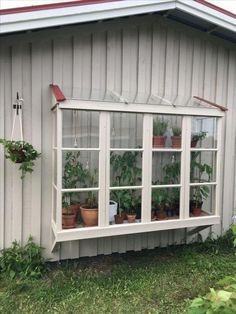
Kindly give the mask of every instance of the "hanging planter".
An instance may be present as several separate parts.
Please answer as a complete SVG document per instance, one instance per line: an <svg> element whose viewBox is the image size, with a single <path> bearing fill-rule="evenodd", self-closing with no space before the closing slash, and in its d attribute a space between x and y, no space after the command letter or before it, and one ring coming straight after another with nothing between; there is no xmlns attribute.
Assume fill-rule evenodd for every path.
<svg viewBox="0 0 236 314"><path fill-rule="evenodd" d="M14 163L21 164L19 168L22 172L21 179L23 179L27 172L31 173L33 172L34 162L41 154L36 151L32 145L24 141L23 137L22 116L22 107L24 100L21 98L19 98L19 93L17 92L16 102L13 106L14 114L12 130L11 135L11 140L0 139L0 144L4 145L5 151L5 157L10 160ZM19 121L20 131L21 140L13 140L14 133L16 120L18 117Z"/></svg>
<svg viewBox="0 0 236 314"><path fill-rule="evenodd" d="M6 158L11 160L13 163L17 163L21 164L19 168L22 172L22 174L21 178L23 179L25 176L27 172L32 173L33 172L34 162L41 154L36 151L32 145L24 141L17 141L2 139L0 139L0 144L4 145L5 151L5 156Z"/></svg>

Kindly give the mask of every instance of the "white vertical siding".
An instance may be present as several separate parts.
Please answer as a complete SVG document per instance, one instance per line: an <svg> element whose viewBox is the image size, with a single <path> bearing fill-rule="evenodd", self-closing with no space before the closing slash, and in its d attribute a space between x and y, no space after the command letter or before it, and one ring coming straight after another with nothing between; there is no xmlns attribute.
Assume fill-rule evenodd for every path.
<svg viewBox="0 0 236 314"><path fill-rule="evenodd" d="M103 98L108 96L108 91L114 91L126 97L140 102L145 101L150 93L165 97L171 100L199 95L229 107L229 113L226 117L225 157L224 174L224 187L222 206L224 212L222 222L224 231L229 227L234 203L234 178L232 174L235 168L235 107L236 55L230 45L194 31L156 16L147 16L121 20L114 22L100 23L66 28L58 30L37 32L32 34L10 36L1 39L0 60L0 137L10 137L13 116L12 105L18 90L25 100L23 112L25 139L31 142L42 154L41 159L37 161L34 173L22 182L19 178L18 166L14 166L3 158L3 150L0 146L0 248L7 247L15 239L24 242L31 233L46 249L46 254L54 259L72 258L117 252L122 253L128 251L186 242L186 230L177 230L88 240L67 242L60 245L60 250L51 255L50 251L53 238L51 228L51 183L52 179L51 152L52 119L50 110L51 98L49 83L58 84L67 96L86 99L93 98ZM221 228L213 226L213 231L220 235ZM121 125L125 127L132 121L121 121Z"/></svg>

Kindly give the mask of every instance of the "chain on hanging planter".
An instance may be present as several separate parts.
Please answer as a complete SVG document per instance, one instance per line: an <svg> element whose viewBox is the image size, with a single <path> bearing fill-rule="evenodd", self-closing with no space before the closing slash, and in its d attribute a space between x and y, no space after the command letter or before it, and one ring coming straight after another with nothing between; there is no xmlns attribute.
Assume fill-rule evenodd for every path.
<svg viewBox="0 0 236 314"><path fill-rule="evenodd" d="M31 173L33 172L34 162L41 154L36 151L33 146L29 143L24 141L23 137L22 120L22 116L21 114L23 99L19 99L18 92L17 94L16 104L13 105L14 113L14 117L11 138L11 140L0 139L0 144L4 145L5 151L5 157L15 163L20 164L19 170L23 171L22 172L21 179L23 179L27 172ZM21 136L21 140L17 141L13 139L14 132L16 120L17 116L19 118L20 132Z"/></svg>

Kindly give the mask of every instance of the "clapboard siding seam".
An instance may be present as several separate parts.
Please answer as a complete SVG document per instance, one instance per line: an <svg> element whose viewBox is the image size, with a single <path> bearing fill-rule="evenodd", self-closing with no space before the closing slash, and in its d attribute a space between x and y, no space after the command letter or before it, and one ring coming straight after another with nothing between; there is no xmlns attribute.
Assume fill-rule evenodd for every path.
<svg viewBox="0 0 236 314"><path fill-rule="evenodd" d="M23 213L23 183L21 179L21 172L18 170L19 166L18 164L12 164L13 173L12 176L12 189L14 192L14 196L12 200L12 206L11 210L12 214L12 237L18 241L22 243ZM22 96L22 70L23 72L22 65L22 44L17 44L13 47L12 54L12 96L11 103L15 102L16 96L16 92L19 92L19 96ZM15 128L14 139L19 140L20 138L19 120L16 122ZM14 110L12 110L12 114L14 115Z"/></svg>
<svg viewBox="0 0 236 314"><path fill-rule="evenodd" d="M226 142L227 144L225 148L225 156L227 156L227 163L225 163L224 172L224 187L228 186L224 190L224 214L222 218L223 224L223 233L227 230L231 222L231 218L233 209L233 194L234 190L228 188L230 186L234 187L235 181L235 169L232 169L232 163L235 158L235 136L232 136L232 132L234 134L236 133L235 124L235 116L236 112L235 107L235 89L233 84L236 80L236 63L234 51L230 51L229 62L228 82L229 82L227 98L227 101L230 114L227 115L226 124Z"/></svg>
<svg viewBox="0 0 236 314"><path fill-rule="evenodd" d="M32 46L32 57L32 73L31 71L32 79L32 140L32 144L40 153L42 148L41 141L41 134L42 126L41 122L42 116L42 91L42 50L41 43ZM32 187L31 218L31 232L34 236L38 243L40 240L41 211L41 195L42 191L41 189L42 185L41 181L42 177L41 164L41 158L35 162L34 172L32 174L31 181Z"/></svg>
<svg viewBox="0 0 236 314"><path fill-rule="evenodd" d="M2 145L1 144L0 151L0 170L1 168L0 175L0 249L4 249L5 238L4 240L5 230L5 224L4 226L5 218L5 205L4 207L5 201L5 169L4 150L2 146ZM0 50L0 138L4 138L5 134L4 129L5 127L4 122L5 120L4 99L5 91L4 93L5 83L5 72L4 59L6 51L1 47Z"/></svg>
<svg viewBox="0 0 236 314"><path fill-rule="evenodd" d="M23 120L24 139L31 144L32 138L32 84L31 86L32 80L31 70L32 68L32 57L31 44L27 43L26 45L23 45L22 54L22 66L24 70L22 72L23 75L22 80L22 96L24 100L22 112ZM30 234L32 234L31 230L32 212L31 214L32 203L31 205L32 197L32 176L29 174L27 174L24 180L23 189L23 218L22 216L24 226L22 230L22 241L24 244L27 240Z"/></svg>

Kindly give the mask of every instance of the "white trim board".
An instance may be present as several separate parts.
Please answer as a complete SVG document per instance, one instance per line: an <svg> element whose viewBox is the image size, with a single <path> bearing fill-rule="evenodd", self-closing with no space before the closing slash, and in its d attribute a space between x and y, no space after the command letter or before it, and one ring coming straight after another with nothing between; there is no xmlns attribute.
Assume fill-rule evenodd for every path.
<svg viewBox="0 0 236 314"><path fill-rule="evenodd" d="M213 9L203 4L194 1L178 0L141 0L137 1L127 0L125 1L117 1L105 3L59 8L44 10L29 12L1 15L0 34L27 30L41 28L53 27L61 25L65 25L103 20L106 19L142 14L146 14L166 10L177 9L208 21L214 24L234 32L236 31L236 23L234 18Z"/></svg>
<svg viewBox="0 0 236 314"><path fill-rule="evenodd" d="M203 217L184 219L180 219L160 221L155 222L143 223L135 223L131 224L113 225L106 227L94 227L82 228L63 230L57 232L55 228L55 223L52 223L53 228L52 228L57 242L62 242L67 241L87 239L121 235L128 234L142 233L149 232L165 230L169 230L185 228L190 228L198 226L203 226L207 225L220 224L220 216L209 216L207 217Z"/></svg>

